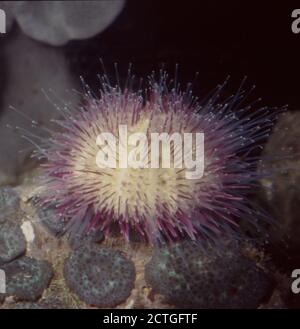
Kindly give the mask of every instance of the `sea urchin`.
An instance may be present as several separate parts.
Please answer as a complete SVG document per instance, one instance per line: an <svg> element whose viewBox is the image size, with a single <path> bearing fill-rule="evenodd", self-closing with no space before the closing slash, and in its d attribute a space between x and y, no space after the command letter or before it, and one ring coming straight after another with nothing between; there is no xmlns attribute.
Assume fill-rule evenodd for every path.
<svg viewBox="0 0 300 329"><path fill-rule="evenodd" d="M180 90L178 83L171 83L165 72L161 70L159 79L155 79L155 74L149 76L148 88L135 91L130 86L131 79L130 75L124 88L110 84L106 74L101 77L100 97L95 97L88 88L84 94L84 105L72 111L65 107L60 110L64 118L56 121L60 129L42 142L33 155L46 160L41 166L42 187L38 197L40 207L55 206L58 221L65 223L65 230L74 234L87 232L92 229L99 228L107 235L114 224L128 240L134 231L151 243L176 240L182 237L200 241L216 240L218 236L238 231L241 221L255 222L258 216L247 196L253 191L261 174L257 175L256 168L260 157L252 152L265 141L269 134L275 119L281 109L257 108L242 105L247 93L240 88L234 95L220 102L220 95L226 83L219 85L207 99L201 102L192 96L190 85L184 92ZM169 134L201 133L204 137L204 160L202 177L195 179L186 179L187 169L184 163L181 168L175 167L176 149L172 141L161 145L160 157L168 148L172 159L170 167L152 168L149 164L148 168L133 167L100 168L96 160L100 148L96 141L100 133L107 132L113 134L118 141L119 125L126 125L128 133L143 133L150 142L150 133ZM127 144L128 150L135 148L137 158L145 157L150 161L150 149L145 154L138 144L134 146ZM187 152L194 156L195 144ZM120 161L116 155L116 164Z"/></svg>

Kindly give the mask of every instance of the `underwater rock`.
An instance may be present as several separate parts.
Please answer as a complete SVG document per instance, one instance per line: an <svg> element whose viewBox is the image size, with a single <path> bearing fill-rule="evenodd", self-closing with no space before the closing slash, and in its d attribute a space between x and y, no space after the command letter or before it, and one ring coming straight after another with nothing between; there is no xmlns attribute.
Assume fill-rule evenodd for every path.
<svg viewBox="0 0 300 329"><path fill-rule="evenodd" d="M46 261L42 260L38 260L25 256L4 265L0 268L5 271L6 277L6 296L14 296L18 300L31 301L35 301L40 298L43 292L48 286L53 275L53 270L51 265Z"/></svg>
<svg viewBox="0 0 300 329"><path fill-rule="evenodd" d="M19 207L20 198L19 197L17 193L10 187L0 187L0 223L2 223L12 215Z"/></svg>
<svg viewBox="0 0 300 329"><path fill-rule="evenodd" d="M99 243L99 244L103 242L105 238L104 234L101 229L92 228L89 232L81 234L78 234L70 235L69 240L70 247L75 250L86 244L95 243Z"/></svg>
<svg viewBox="0 0 300 329"><path fill-rule="evenodd" d="M66 223L62 217L58 216L55 212L55 206L54 204L47 207L42 207L36 204L37 212L38 216L41 223L47 230L51 234L58 237L65 233L66 229ZM104 235L100 229L93 229L86 234L76 235L70 236L68 241L72 249L76 249L84 244L93 242L94 243L101 243L104 239ZM38 203L38 198L34 198L33 203Z"/></svg>
<svg viewBox="0 0 300 329"><path fill-rule="evenodd" d="M65 280L71 291L77 294L82 300L88 304L100 307L111 307L119 304L128 298L133 288L135 279L135 269L134 264L123 256L121 252L106 248L100 247L99 245L90 243L84 245L75 251L72 252L65 262L64 271Z"/></svg>
<svg viewBox="0 0 300 329"><path fill-rule="evenodd" d="M264 150L264 155L262 164L259 170L265 170L271 173L270 177L266 177L261 181L263 189L261 195L264 202L267 206L269 210L281 227L271 227L271 237L273 244L278 243L284 245L288 244L289 251L295 251L295 254L299 255L300 242L299 238L300 234L300 138L300 112L287 112L280 117L272 133ZM288 252L289 256L292 257L292 253Z"/></svg>
<svg viewBox="0 0 300 329"><path fill-rule="evenodd" d="M48 208L39 207L38 205L36 206L38 218L39 218L40 222L46 229L49 233L55 236L59 236L64 233L65 229L65 224L62 218L59 217L55 212L55 206L53 203L53 205L46 207ZM39 199L35 198L33 201L33 204Z"/></svg>
<svg viewBox="0 0 300 329"><path fill-rule="evenodd" d="M0 225L0 265L11 261L26 252L26 243L25 238L21 229L17 224L8 221Z"/></svg>
<svg viewBox="0 0 300 329"><path fill-rule="evenodd" d="M190 242L185 242L181 243L177 243L169 247L164 247L155 251L152 258L145 268L145 278L147 283L152 287L153 291L166 297L167 301L179 307L210 308L257 308L264 297L268 296L273 285L272 280L259 268L251 261L240 255L237 247L230 247L226 248L222 251L218 249L212 249L206 250L202 247Z"/></svg>
<svg viewBox="0 0 300 329"><path fill-rule="evenodd" d="M125 0L106 1L101 1L74 1L70 2L56 1L45 1L32 3L27 1L18 1L6 2L6 6L11 12L24 33L34 39L55 46L59 46L64 44L73 39L84 39L89 38L101 32L111 24L123 9Z"/></svg>
<svg viewBox="0 0 300 329"><path fill-rule="evenodd" d="M0 144L0 185L18 182L18 177L32 167L33 163L30 157L33 148L32 144L22 137L25 129L39 138L47 135L43 129L51 128L51 124L50 119L54 119L60 117L60 112L56 108L54 103L63 108L63 100L68 98L68 105L72 108L77 106L80 96L74 92L68 92L67 90L77 89L77 84L67 66L67 61L64 55L63 50L58 48L48 47L33 40L23 34L17 29L7 36L1 50L4 58L4 64L7 74L5 78L5 84L1 91L2 95L2 100L0 108L1 115L0 122L0 140L6 142ZM37 128L32 128L32 120L38 124ZM43 91L44 89L51 101L49 101ZM11 106L17 110L10 109ZM21 127L16 130L15 127Z"/></svg>

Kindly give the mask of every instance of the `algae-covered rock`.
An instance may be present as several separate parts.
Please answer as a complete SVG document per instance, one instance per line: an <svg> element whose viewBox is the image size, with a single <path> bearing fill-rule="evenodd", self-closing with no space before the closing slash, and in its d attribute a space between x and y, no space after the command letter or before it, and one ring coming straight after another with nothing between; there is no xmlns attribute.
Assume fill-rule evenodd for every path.
<svg viewBox="0 0 300 329"><path fill-rule="evenodd" d="M4 222L18 210L20 200L18 195L12 188L8 186L3 186L5 187L0 187L0 223Z"/></svg>
<svg viewBox="0 0 300 329"><path fill-rule="evenodd" d="M121 252L106 248L100 247L99 245L90 243L82 246L70 254L65 263L64 272L64 276L67 284L71 290L79 296L82 300L88 304L100 307L112 307L126 300L133 289L135 277L135 268L133 263L124 256Z"/></svg>
<svg viewBox="0 0 300 329"><path fill-rule="evenodd" d="M145 268L145 277L147 282L155 292L160 294L166 297L167 301L180 307L211 308L257 308L264 297L268 295L272 286L272 281L255 263L240 255L237 248L229 248L223 251L217 251L213 249L205 250L197 244L188 242L178 243L172 246L157 249L152 258Z"/></svg>
<svg viewBox="0 0 300 329"><path fill-rule="evenodd" d="M17 300L30 301L34 301L38 300L41 296L43 292L48 286L53 275L53 270L50 264L46 261L42 260L38 260L25 256L24 256L0 267L5 272L6 276L6 296L14 296Z"/></svg>
<svg viewBox="0 0 300 329"><path fill-rule="evenodd" d="M17 224L13 222L8 221L0 225L0 265L11 261L17 257L25 253L26 247L26 241L21 229Z"/></svg>

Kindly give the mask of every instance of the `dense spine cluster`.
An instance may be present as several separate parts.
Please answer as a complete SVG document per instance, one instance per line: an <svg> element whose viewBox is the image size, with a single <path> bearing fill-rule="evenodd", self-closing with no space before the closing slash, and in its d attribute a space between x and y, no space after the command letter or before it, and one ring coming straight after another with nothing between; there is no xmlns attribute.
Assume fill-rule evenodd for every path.
<svg viewBox="0 0 300 329"><path fill-rule="evenodd" d="M261 147L268 136L278 114L283 109L271 108L257 108L243 103L247 95L241 88L233 95L221 101L220 96L227 82L218 86L208 99L201 102L192 96L190 86L184 91L180 91L178 83L171 84L165 72L161 72L158 80L154 75L150 76L148 87L137 91L132 90L130 76L123 88L111 85L106 75L101 77L100 96L95 97L87 87L85 92L83 106L71 110L66 107L59 109L63 117L55 122L60 128L56 131L50 131L50 136L39 144L34 154L38 158L46 160L41 166L42 183L38 198L40 207L55 206L57 220L65 222L65 230L74 234L81 234L99 227L107 236L115 223L126 239L130 239L131 234L135 232L151 243L177 240L183 237L199 241L216 240L220 235L238 233L241 220L255 224L257 219L265 216L253 207L248 197L256 187L258 180L264 173L257 173L256 168L260 160L255 151ZM149 137L151 132L160 133L204 133L204 175L199 179L186 179L185 174L186 168L99 168L96 163L96 155L99 149L96 143L97 136L102 132L110 132L117 136L119 124L126 124L130 133L143 132ZM173 157L177 150L171 148Z"/></svg>

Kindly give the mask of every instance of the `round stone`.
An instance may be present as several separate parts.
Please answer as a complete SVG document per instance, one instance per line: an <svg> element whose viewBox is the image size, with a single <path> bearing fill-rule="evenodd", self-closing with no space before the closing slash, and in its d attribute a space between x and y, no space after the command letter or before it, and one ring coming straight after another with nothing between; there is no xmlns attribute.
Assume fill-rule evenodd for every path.
<svg viewBox="0 0 300 329"><path fill-rule="evenodd" d="M42 260L38 260L25 256L4 265L0 268L5 272L6 278L6 296L14 296L17 300L30 301L34 301L38 300L41 296L43 292L48 286L53 275L53 270L51 265L46 261Z"/></svg>
<svg viewBox="0 0 300 329"><path fill-rule="evenodd" d="M82 300L88 304L100 307L111 307L119 304L127 299L133 289L135 278L135 268L133 263L124 256L121 252L106 248L101 247L96 244L90 243L84 245L70 254L65 263L64 274L67 284L71 290L79 296Z"/></svg>

